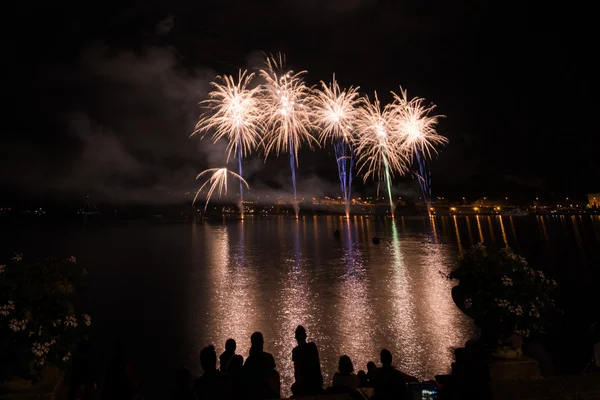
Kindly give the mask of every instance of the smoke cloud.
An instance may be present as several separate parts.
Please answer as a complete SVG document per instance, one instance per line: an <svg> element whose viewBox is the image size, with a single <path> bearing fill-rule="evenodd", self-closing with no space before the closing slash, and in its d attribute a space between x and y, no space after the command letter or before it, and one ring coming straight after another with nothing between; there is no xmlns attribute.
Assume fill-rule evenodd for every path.
<svg viewBox="0 0 600 400"><path fill-rule="evenodd" d="M194 180L203 169L227 167L237 172L237 160L226 160L226 142L222 140L214 143L209 135L190 137L201 111L198 103L206 97L209 87L217 72L210 69L186 69L176 52L164 47L147 46L140 51L116 50L103 43L94 43L85 49L74 67L54 66L44 79L51 91L60 86L66 104L54 105L60 112L58 118L61 131L66 135L68 146L62 147L55 159L45 159L34 154L34 150L23 147L23 151L31 154L24 157L32 161L27 167L32 173L13 182L23 190L43 191L45 198L66 199L82 199L90 195L97 203L126 204L179 204L192 201L196 190L204 182ZM269 157L268 164L256 154L244 160L244 176L251 186L251 195L271 199L279 198L291 199L291 182L288 157ZM313 170L305 169L298 182L299 195L308 197L321 194L336 186L317 177ZM233 199L238 196L237 184L230 183L230 193L225 199ZM248 63L258 67L258 51L248 55ZM9 165L9 160L0 163Z"/></svg>

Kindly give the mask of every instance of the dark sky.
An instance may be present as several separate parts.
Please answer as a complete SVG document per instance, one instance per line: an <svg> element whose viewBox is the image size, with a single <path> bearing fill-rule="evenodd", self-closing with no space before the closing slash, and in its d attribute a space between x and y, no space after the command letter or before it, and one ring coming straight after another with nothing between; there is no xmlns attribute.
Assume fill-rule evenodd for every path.
<svg viewBox="0 0 600 400"><path fill-rule="evenodd" d="M204 168L223 166L222 145L213 146L189 136L200 112L197 102L204 100L209 82L217 73L235 73L237 68L255 68L261 65L262 52L285 51L291 68L308 70L308 84L329 79L334 71L342 85L358 85L364 93L378 90L383 100L401 85L413 96L420 96L438 105L437 111L445 116L438 130L451 141L431 163L434 196L510 196L577 197L600 190L600 161L595 118L597 101L595 88L594 31L584 23L577 25L571 10L553 10L563 19L533 22L547 17L541 9L532 14L527 2L346 0L178 1L158 0L84 3L16 2L5 14L3 47L6 58L3 64L4 125L1 138L0 177L2 202L23 199L78 200L90 194L103 201L130 203L170 203L185 200L197 185L194 176ZM308 193L337 191L335 163L327 150L300 152L300 190ZM253 157L246 161L246 175L255 190L288 189L290 180L286 157L269 159L267 164ZM397 181L396 189L400 194L416 185L409 179Z"/></svg>

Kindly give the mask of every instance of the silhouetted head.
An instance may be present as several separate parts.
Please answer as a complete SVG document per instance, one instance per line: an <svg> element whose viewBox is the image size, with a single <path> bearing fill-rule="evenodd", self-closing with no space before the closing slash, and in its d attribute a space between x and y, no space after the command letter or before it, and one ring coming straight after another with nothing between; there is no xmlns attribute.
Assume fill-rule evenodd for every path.
<svg viewBox="0 0 600 400"><path fill-rule="evenodd" d="M190 384L191 378L191 374L190 372L187 368L183 367L179 369L178 369L175 374L175 382L177 387L182 388L188 388Z"/></svg>
<svg viewBox="0 0 600 400"><path fill-rule="evenodd" d="M300 325L296 328L295 333L295 338L299 344L305 342L307 337L306 331L304 327Z"/></svg>
<svg viewBox="0 0 600 400"><path fill-rule="evenodd" d="M382 349L380 355L380 360L382 365L385 366L391 366L392 362L392 355L390 351L386 349Z"/></svg>
<svg viewBox="0 0 600 400"><path fill-rule="evenodd" d="M261 332L254 332L251 336L251 351L263 351L264 344L264 340L263 336Z"/></svg>
<svg viewBox="0 0 600 400"><path fill-rule="evenodd" d="M367 371L370 372L375 371L376 369L376 365L373 361L369 361L367 364Z"/></svg>
<svg viewBox="0 0 600 400"><path fill-rule="evenodd" d="M217 357L215 348L212 344L203 348L200 353L200 363L203 370L205 374L215 372L216 370Z"/></svg>
<svg viewBox="0 0 600 400"><path fill-rule="evenodd" d="M225 350L229 352L233 352L234 353L236 349L236 343L234 339L231 338L227 340L225 344Z"/></svg>
<svg viewBox="0 0 600 400"><path fill-rule="evenodd" d="M350 375L354 370L353 364L349 356L345 355L343 355L339 358L338 369L341 375Z"/></svg>
<svg viewBox="0 0 600 400"><path fill-rule="evenodd" d="M361 386L365 386L364 385L363 381L364 382L366 383L367 378L367 374L362 370L360 370L359 372L358 370L357 376L360 378Z"/></svg>

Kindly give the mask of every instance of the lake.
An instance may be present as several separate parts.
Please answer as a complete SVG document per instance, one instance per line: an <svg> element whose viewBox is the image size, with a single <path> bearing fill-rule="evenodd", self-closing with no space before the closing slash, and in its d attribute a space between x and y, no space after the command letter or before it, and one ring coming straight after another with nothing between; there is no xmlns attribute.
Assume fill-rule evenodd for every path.
<svg viewBox="0 0 600 400"><path fill-rule="evenodd" d="M116 339L124 341L141 377L148 398L159 398L171 388L173 371L184 364L196 375L201 373L198 354L204 345L214 344L219 354L229 337L236 339L239 353L247 357L252 331L262 331L266 350L274 355L282 381L282 394L287 395L294 376L290 353L295 344L294 331L298 323L306 326L310 340L317 342L326 383L330 383L340 355L348 354L357 369L365 369L369 360L377 361L380 348L388 348L394 356L394 365L424 380L450 371L454 349L477 334L471 320L461 313L450 298L452 283L442 277L461 251L478 242L511 247L526 257L534 268L541 269L559 281L567 328L555 333L550 349L560 371L571 372L583 369L587 360L587 344L582 339L600 309L595 289L600 281L600 217L584 216L514 217L491 216L370 218L366 217L302 216L297 220L284 217L173 224L142 221L88 220L86 224L29 222L0 228L1 254L8 257L14 250L44 255L74 256L89 269L88 281L80 299L92 318L100 372ZM382 237L379 244L371 243L374 236Z"/></svg>

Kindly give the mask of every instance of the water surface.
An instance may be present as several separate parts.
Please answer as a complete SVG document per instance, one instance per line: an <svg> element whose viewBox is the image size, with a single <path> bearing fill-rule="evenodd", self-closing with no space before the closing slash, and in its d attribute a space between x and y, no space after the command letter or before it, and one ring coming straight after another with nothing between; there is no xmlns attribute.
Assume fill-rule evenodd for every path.
<svg viewBox="0 0 600 400"><path fill-rule="evenodd" d="M301 216L299 220L283 218L168 224L149 222L104 222L91 220L85 225L36 224L1 229L2 253L12 249L41 254L74 255L89 268L89 281L81 299L93 317L94 339L98 350L100 371L116 339L126 343L150 398L161 397L170 387L173 370L184 364L195 374L201 373L197 356L202 347L212 342L220 353L227 338L236 338L239 354L248 355L250 333L259 330L265 335L265 350L274 354L282 379L282 392L287 395L293 378L291 358L296 325L302 324L319 347L325 381L329 383L342 353L351 356L356 369L364 369L369 360L377 361L380 348L388 348L394 356L395 365L424 380L450 370L453 349L477 333L470 320L455 307L450 294L452 283L442 277L462 250L480 241L499 246L510 246L527 257L532 265L557 277L566 294L568 316L573 334L583 332L589 319L582 309L597 301L591 289L598 281L600 253L600 220L596 217L508 217L488 216L380 219ZM573 347L559 354L557 358L572 357ZM382 237L379 245L371 243L374 236Z"/></svg>

